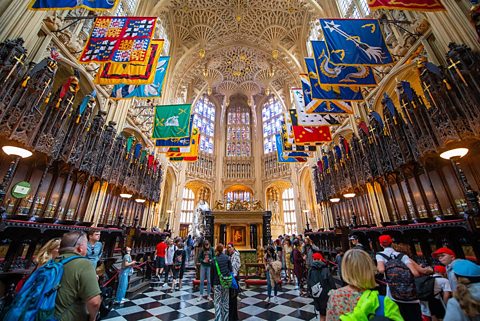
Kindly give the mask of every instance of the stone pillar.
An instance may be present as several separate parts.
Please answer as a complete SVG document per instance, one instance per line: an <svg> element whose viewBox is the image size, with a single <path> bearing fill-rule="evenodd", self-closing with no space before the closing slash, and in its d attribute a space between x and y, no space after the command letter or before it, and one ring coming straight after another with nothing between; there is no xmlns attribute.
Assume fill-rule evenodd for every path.
<svg viewBox="0 0 480 321"><path fill-rule="evenodd" d="M211 100L215 102L216 109L215 111L216 115L215 124L214 147L215 161L215 177L216 177L213 194L213 199L212 204L215 204L215 201L220 200L223 202L223 187L224 187L222 182L224 165L223 159L224 159L226 152L226 106L218 105L216 100Z"/></svg>
<svg viewBox="0 0 480 321"><path fill-rule="evenodd" d="M47 14L47 11L33 11L27 9L31 1L32 0L15 0L10 2L3 13L0 17L0 42L9 39L21 37L26 41L24 45L30 55L32 53L32 49L35 48L35 44L39 41L38 34L41 28L43 20Z"/></svg>
<svg viewBox="0 0 480 321"><path fill-rule="evenodd" d="M480 45L476 33L467 17L460 7L458 1L448 0L441 1L448 11L440 12L425 13L430 24L434 35L440 46L446 53L448 49L449 42L464 43L474 50L480 50Z"/></svg>
<svg viewBox="0 0 480 321"><path fill-rule="evenodd" d="M260 201L264 204L266 204L266 195L263 189L262 175L263 177L262 168L262 155L264 155L263 144L263 131L262 114L262 110L263 102L262 105L258 105L252 108L255 114L252 113L253 118L251 123L252 137L252 153L254 170L254 174L255 180L254 187L255 199Z"/></svg>

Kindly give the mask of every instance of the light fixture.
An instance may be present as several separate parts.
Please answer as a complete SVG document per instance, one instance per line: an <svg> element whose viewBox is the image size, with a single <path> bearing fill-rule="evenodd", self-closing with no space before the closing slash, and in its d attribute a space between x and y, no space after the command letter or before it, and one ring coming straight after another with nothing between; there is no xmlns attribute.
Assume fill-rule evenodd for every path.
<svg viewBox="0 0 480 321"><path fill-rule="evenodd" d="M340 198L332 198L331 197L330 202L335 203L336 203L340 202Z"/></svg>
<svg viewBox="0 0 480 321"><path fill-rule="evenodd" d="M120 196L122 198L130 199L133 195L131 194L125 193L121 193Z"/></svg>
<svg viewBox="0 0 480 321"><path fill-rule="evenodd" d="M354 193L346 193L342 195L346 198L352 198L356 196L356 194Z"/></svg>
<svg viewBox="0 0 480 321"><path fill-rule="evenodd" d="M143 203L147 200L143 199L135 199L135 202L139 203Z"/></svg>
<svg viewBox="0 0 480 321"><path fill-rule="evenodd" d="M27 158L31 156L32 156L33 153L30 151L26 149L18 147L12 146L3 146L2 149L7 155L11 155L18 156L22 158Z"/></svg>
<svg viewBox="0 0 480 321"><path fill-rule="evenodd" d="M467 154L469 150L468 148L456 148L444 152L440 154L440 156L441 158L449 160L453 158L457 157L461 158Z"/></svg>

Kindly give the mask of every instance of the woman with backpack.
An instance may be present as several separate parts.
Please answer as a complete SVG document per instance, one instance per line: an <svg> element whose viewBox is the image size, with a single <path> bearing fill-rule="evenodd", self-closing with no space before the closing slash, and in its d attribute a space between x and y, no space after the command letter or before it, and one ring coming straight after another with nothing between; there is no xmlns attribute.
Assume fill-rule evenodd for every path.
<svg viewBox="0 0 480 321"><path fill-rule="evenodd" d="M294 281L293 268L293 257L292 253L293 249L292 244L290 238L286 237L284 241L283 251L285 260L286 278L286 279L288 283L293 283Z"/></svg>
<svg viewBox="0 0 480 321"><path fill-rule="evenodd" d="M183 242L179 242L177 248L178 249L174 252L173 261L173 271L172 293L175 289L175 287L178 283L178 289L180 290L182 286L182 282L186 261L186 252L184 249L184 244Z"/></svg>
<svg viewBox="0 0 480 321"><path fill-rule="evenodd" d="M271 298L272 286L274 290L274 302L278 304L278 297L277 299L278 289L278 284L281 279L281 261L279 261L275 249L272 245L269 245L266 250L265 256L264 258L266 275L267 283L267 295L268 295L266 299L267 303L270 303Z"/></svg>
<svg viewBox="0 0 480 321"><path fill-rule="evenodd" d="M211 290L211 278L210 280L211 272L211 265L213 262L214 253L212 249L208 240L204 240L202 248L198 256L198 261L200 264L200 295L197 299L197 301L201 301L203 297L204 289L204 280L208 281L207 282L207 298L210 302L211 298L210 296Z"/></svg>
<svg viewBox="0 0 480 321"><path fill-rule="evenodd" d="M131 248L126 246L122 251L122 256L123 254L121 269L119 275L119 277L115 303L120 304L124 302L126 293L128 286L129 277L133 274L133 266L137 263L132 258L130 254Z"/></svg>
<svg viewBox="0 0 480 321"><path fill-rule="evenodd" d="M223 253L224 248L223 244L219 243L215 249L215 258L211 261L213 261L213 268L214 270L212 278L212 283L214 287L214 295L215 317L215 321L228 321L229 315L229 286L225 284L219 279L224 277L228 277L232 278L231 274L233 270L232 269L231 261L227 255Z"/></svg>
<svg viewBox="0 0 480 321"><path fill-rule="evenodd" d="M336 290L332 290L328 293L329 297L326 310L326 321L361 321L374 320L378 316L378 320L383 320L404 321L395 302L387 297L380 296L377 291L372 290L377 286L375 279L375 267L373 262L369 255L364 251L359 249L352 249L345 252L342 262L342 276L347 285Z"/></svg>
<svg viewBox="0 0 480 321"><path fill-rule="evenodd" d="M444 321L476 321L480 320L480 266L468 260L456 259L453 265L453 271L457 279L457 287L452 298L448 302Z"/></svg>

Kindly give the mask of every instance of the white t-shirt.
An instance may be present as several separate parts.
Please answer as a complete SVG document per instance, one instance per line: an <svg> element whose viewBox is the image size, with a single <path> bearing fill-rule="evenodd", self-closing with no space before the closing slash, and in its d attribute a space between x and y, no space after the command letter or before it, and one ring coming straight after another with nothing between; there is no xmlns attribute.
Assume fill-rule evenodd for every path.
<svg viewBox="0 0 480 321"><path fill-rule="evenodd" d="M452 292L451 286L449 280L445 278L439 274L436 273L432 275L435 279L434 290L435 298L440 300L446 309L446 305L442 298L443 292ZM421 301L421 306L422 314L423 314L430 317L431 313L427 301Z"/></svg>
<svg viewBox="0 0 480 321"><path fill-rule="evenodd" d="M173 265L173 257L176 250L177 249L175 245L171 245L173 246L169 246L166 251L165 262L166 265Z"/></svg>
<svg viewBox="0 0 480 321"><path fill-rule="evenodd" d="M387 289L386 294L389 298L396 302L417 304L421 301L417 300L409 301L405 301L397 300L392 297L390 289L388 285L387 284ZM400 254L401 254L390 247L383 249L385 250L381 252L379 252L384 254L389 257L395 257ZM376 258L377 262L382 262L385 264L388 260L381 255L377 254L376 253ZM404 254L401 259L402 262L406 265L411 263L411 262L410 258L406 255Z"/></svg>

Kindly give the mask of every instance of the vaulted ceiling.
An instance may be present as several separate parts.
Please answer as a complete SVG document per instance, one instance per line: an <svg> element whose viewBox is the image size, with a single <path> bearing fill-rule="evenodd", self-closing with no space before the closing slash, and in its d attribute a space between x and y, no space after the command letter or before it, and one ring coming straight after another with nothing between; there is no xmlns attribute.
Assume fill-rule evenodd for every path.
<svg viewBox="0 0 480 321"><path fill-rule="evenodd" d="M316 0L159 0L154 8L155 13L163 20L171 37L172 66L170 70L170 83L171 99L178 97L186 97L187 101L204 92L223 95L227 98L233 94L241 93L251 97L255 95L275 92L281 96L288 94L288 88L299 84L298 75L303 65L302 59L306 54L306 41L313 21L323 12Z"/></svg>

